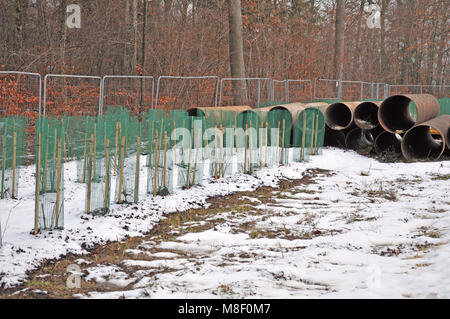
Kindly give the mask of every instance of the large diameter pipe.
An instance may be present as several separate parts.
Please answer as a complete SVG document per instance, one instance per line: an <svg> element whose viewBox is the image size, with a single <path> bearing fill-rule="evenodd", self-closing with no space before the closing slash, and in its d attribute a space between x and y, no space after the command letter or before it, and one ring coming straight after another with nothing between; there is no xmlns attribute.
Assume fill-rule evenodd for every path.
<svg viewBox="0 0 450 319"><path fill-rule="evenodd" d="M326 147L330 147L345 148L345 143L346 131L339 131L333 130L326 125L325 126L325 131L324 146Z"/></svg>
<svg viewBox="0 0 450 319"><path fill-rule="evenodd" d="M335 103L331 105L326 109L325 113L325 117L326 123L331 129L336 130L343 130L349 128L353 124L354 120L354 111L361 102L341 102L339 103Z"/></svg>
<svg viewBox="0 0 450 319"><path fill-rule="evenodd" d="M401 150L401 144L402 138L399 134L395 134L385 131L384 131L376 137L374 146L375 150L375 152L379 155L383 153L390 152L399 155L402 153Z"/></svg>
<svg viewBox="0 0 450 319"><path fill-rule="evenodd" d="M346 136L346 144L347 148L351 149L359 153L364 155L369 154L372 150L374 146L374 139L370 131L364 130L360 128L356 128L348 132Z"/></svg>
<svg viewBox="0 0 450 319"><path fill-rule="evenodd" d="M417 125L407 131L403 138L401 145L402 154L408 161L417 160L438 160L444 153L449 139L450 119L450 115L443 115L428 121Z"/></svg>
<svg viewBox="0 0 450 319"><path fill-rule="evenodd" d="M371 130L379 126L378 113L379 107L381 104L381 102L362 102L355 108L354 113L354 121L356 125L362 129Z"/></svg>
<svg viewBox="0 0 450 319"><path fill-rule="evenodd" d="M433 96L429 94L406 94L404 95L395 95L388 98L381 104L378 114L378 120L385 130L391 133L403 134L404 133L415 125L428 121L438 116L440 109L439 101ZM411 108L415 107L416 110L414 118L411 114Z"/></svg>

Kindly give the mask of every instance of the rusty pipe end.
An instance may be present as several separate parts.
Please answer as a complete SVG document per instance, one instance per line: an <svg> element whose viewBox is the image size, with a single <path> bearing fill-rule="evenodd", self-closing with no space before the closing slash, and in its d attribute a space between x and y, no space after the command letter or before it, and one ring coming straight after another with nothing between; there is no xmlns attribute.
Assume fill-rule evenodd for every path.
<svg viewBox="0 0 450 319"><path fill-rule="evenodd" d="M349 128L353 123L353 108L349 107L348 103L334 103L327 108L325 112L325 119L326 123L331 129L340 131Z"/></svg>
<svg viewBox="0 0 450 319"><path fill-rule="evenodd" d="M357 106L354 112L354 121L356 125L362 129L371 130L378 127L379 123L378 117L379 105L382 103L370 102L363 102Z"/></svg>
<svg viewBox="0 0 450 319"><path fill-rule="evenodd" d="M346 144L347 148L351 149L359 153L364 155L368 154L372 151L374 144L374 139L372 135L369 131L360 128L356 128L348 132L346 136Z"/></svg>
<svg viewBox="0 0 450 319"><path fill-rule="evenodd" d="M391 133L397 133L402 134L404 133L415 125L422 123L436 117L439 113L440 108L439 101L433 96L429 94L406 94L404 95L394 95L384 100L379 109L378 114L378 120L385 130ZM416 115L414 118L410 111L410 106L414 106L416 110Z"/></svg>
<svg viewBox="0 0 450 319"><path fill-rule="evenodd" d="M386 152L392 152L392 153L400 155L402 153L401 150L401 141L402 139L400 135L391 133L386 131L384 131L376 137L374 145L375 152L379 155Z"/></svg>
<svg viewBox="0 0 450 319"><path fill-rule="evenodd" d="M437 160L444 154L447 144L448 144L450 124L450 115L444 115L421 124L417 125L409 130L408 131L403 138L401 145L402 154L408 161L417 160Z"/></svg>

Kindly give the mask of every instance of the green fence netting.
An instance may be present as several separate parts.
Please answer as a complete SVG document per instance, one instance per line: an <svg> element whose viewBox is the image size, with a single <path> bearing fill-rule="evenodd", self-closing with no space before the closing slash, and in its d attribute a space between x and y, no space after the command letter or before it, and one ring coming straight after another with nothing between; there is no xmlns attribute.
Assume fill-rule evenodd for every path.
<svg viewBox="0 0 450 319"><path fill-rule="evenodd" d="M450 98L442 98L444 99L439 99L440 107L440 115L450 115Z"/></svg>
<svg viewBox="0 0 450 319"><path fill-rule="evenodd" d="M307 108L303 111L299 113L294 121L292 138L293 142L293 160L298 162L303 161L309 161L310 156L320 154L323 147L325 135L325 120L324 115L320 109L311 107L312 108Z"/></svg>
<svg viewBox="0 0 450 319"><path fill-rule="evenodd" d="M35 221L35 233L38 229L42 230L46 229L63 228L64 222L64 159L63 159L65 147L64 136L64 125L62 120L54 120L46 118L38 119L37 127L35 159L36 171L36 194Z"/></svg>
<svg viewBox="0 0 450 319"><path fill-rule="evenodd" d="M27 156L26 137L27 122L24 118L14 117L7 118L0 118L0 167L1 171L0 178L0 198L10 198L17 199L18 197L19 185L19 170L20 166L25 165Z"/></svg>
<svg viewBox="0 0 450 319"><path fill-rule="evenodd" d="M130 113L122 112L120 119L120 147L117 158L118 158L115 194L115 202L120 203L137 203L139 199L140 167L141 160L140 155L142 147L140 139L141 135L141 128L142 124L137 117L128 115Z"/></svg>
<svg viewBox="0 0 450 319"><path fill-rule="evenodd" d="M86 193L86 203L85 212L95 214L105 214L109 212L110 201L111 169L111 140L114 134L116 121L109 116L102 116L96 118L92 132L89 137L88 147L86 159Z"/></svg>

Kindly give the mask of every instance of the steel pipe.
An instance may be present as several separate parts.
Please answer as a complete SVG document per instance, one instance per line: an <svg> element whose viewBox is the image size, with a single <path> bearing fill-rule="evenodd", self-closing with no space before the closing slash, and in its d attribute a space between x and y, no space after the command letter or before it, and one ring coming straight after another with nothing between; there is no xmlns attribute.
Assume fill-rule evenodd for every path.
<svg viewBox="0 0 450 319"><path fill-rule="evenodd" d="M379 107L381 104L381 102L363 102L356 107L354 111L354 122L359 128L367 130L371 130L375 128L379 125L378 114Z"/></svg>
<svg viewBox="0 0 450 319"><path fill-rule="evenodd" d="M402 153L401 150L401 144L402 138L400 135L391 133L386 131L384 131L376 137L374 145L375 152L379 155L386 152L391 152L399 155Z"/></svg>
<svg viewBox="0 0 450 319"><path fill-rule="evenodd" d="M408 161L417 160L438 160L444 153L448 145L450 125L450 115L443 115L428 121L417 125L407 131L403 138L401 145L402 154Z"/></svg>
<svg viewBox="0 0 450 319"><path fill-rule="evenodd" d="M438 116L440 109L439 101L434 96L427 94L405 94L403 95L394 95L386 99L380 106L378 114L378 120L385 130L391 133L403 134L404 133L415 125L425 122ZM414 118L411 113L411 107L415 107L416 110Z"/></svg>
<svg viewBox="0 0 450 319"><path fill-rule="evenodd" d="M361 102L342 102L338 103L335 103L331 105L326 109L325 113L325 117L326 123L331 129L336 130L343 130L349 128L354 122L354 111Z"/></svg>
<svg viewBox="0 0 450 319"><path fill-rule="evenodd" d="M351 149L359 153L364 155L368 154L372 151L374 144L374 139L370 131L364 130L360 128L355 128L347 133L345 141L347 148Z"/></svg>

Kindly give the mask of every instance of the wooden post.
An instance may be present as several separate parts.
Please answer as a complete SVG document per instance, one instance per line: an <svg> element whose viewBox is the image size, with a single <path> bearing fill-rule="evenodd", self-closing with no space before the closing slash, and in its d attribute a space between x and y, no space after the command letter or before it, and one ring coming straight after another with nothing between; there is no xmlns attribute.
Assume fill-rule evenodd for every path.
<svg viewBox="0 0 450 319"><path fill-rule="evenodd" d="M87 190L87 204L86 211L88 215L90 213L91 193L92 172L93 167L92 163L93 159L93 152L94 136L95 135L91 134L90 139L89 162L88 165L88 171Z"/></svg>
<svg viewBox="0 0 450 319"><path fill-rule="evenodd" d="M135 176L134 195L134 203L138 204L137 203L139 198L139 182L140 162L140 136L137 136L136 156L136 161Z"/></svg>
<svg viewBox="0 0 450 319"><path fill-rule="evenodd" d="M155 135L155 148L154 153L155 151L154 160L154 187L153 196L156 197L157 195L157 183L158 165L158 160L159 162L158 153L158 130L156 130Z"/></svg>
<svg viewBox="0 0 450 319"><path fill-rule="evenodd" d="M12 189L11 194L11 198L15 199L15 188L16 170L16 149L17 143L16 145L17 136L16 132L14 132L13 139L13 164L12 171L13 169L12 176L12 183L11 187Z"/></svg>
<svg viewBox="0 0 450 319"><path fill-rule="evenodd" d="M37 167L36 176L36 185L35 206L35 220L34 231L34 235L37 235L39 230L39 205L40 187L41 179L40 181L41 173L41 133L38 133L38 142L37 149L38 147L36 169Z"/></svg>
<svg viewBox="0 0 450 319"><path fill-rule="evenodd" d="M303 126L302 143L302 154L301 158L303 162L305 159L305 152L306 134L306 129L307 115L305 110L304 112L304 121Z"/></svg>
<svg viewBox="0 0 450 319"><path fill-rule="evenodd" d="M120 162L119 179L118 199L118 203L121 203L122 201L122 197L123 179L124 159L125 153L125 136L122 136L121 141L121 158Z"/></svg>
<svg viewBox="0 0 450 319"><path fill-rule="evenodd" d="M315 129L314 131L315 122L315 118L313 114L311 133L311 140L310 155L313 155L313 149L314 137Z"/></svg>
<svg viewBox="0 0 450 319"><path fill-rule="evenodd" d="M104 205L104 210L105 212L108 210L109 204L108 206L109 201L110 191L110 161L109 150L110 140L106 138L105 147L106 148L105 155L106 156L105 163L105 186Z"/></svg>
<svg viewBox="0 0 450 319"><path fill-rule="evenodd" d="M61 191L60 193L61 183L61 137L60 139L59 137L58 142L57 171L57 178L56 201L55 206L56 204L55 211L55 228L58 228L59 217L60 213L60 197Z"/></svg>
<svg viewBox="0 0 450 319"><path fill-rule="evenodd" d="M96 157L97 149L97 123L94 123L94 135L93 152L93 175L92 175L95 180L96 172L96 163L97 155Z"/></svg>

